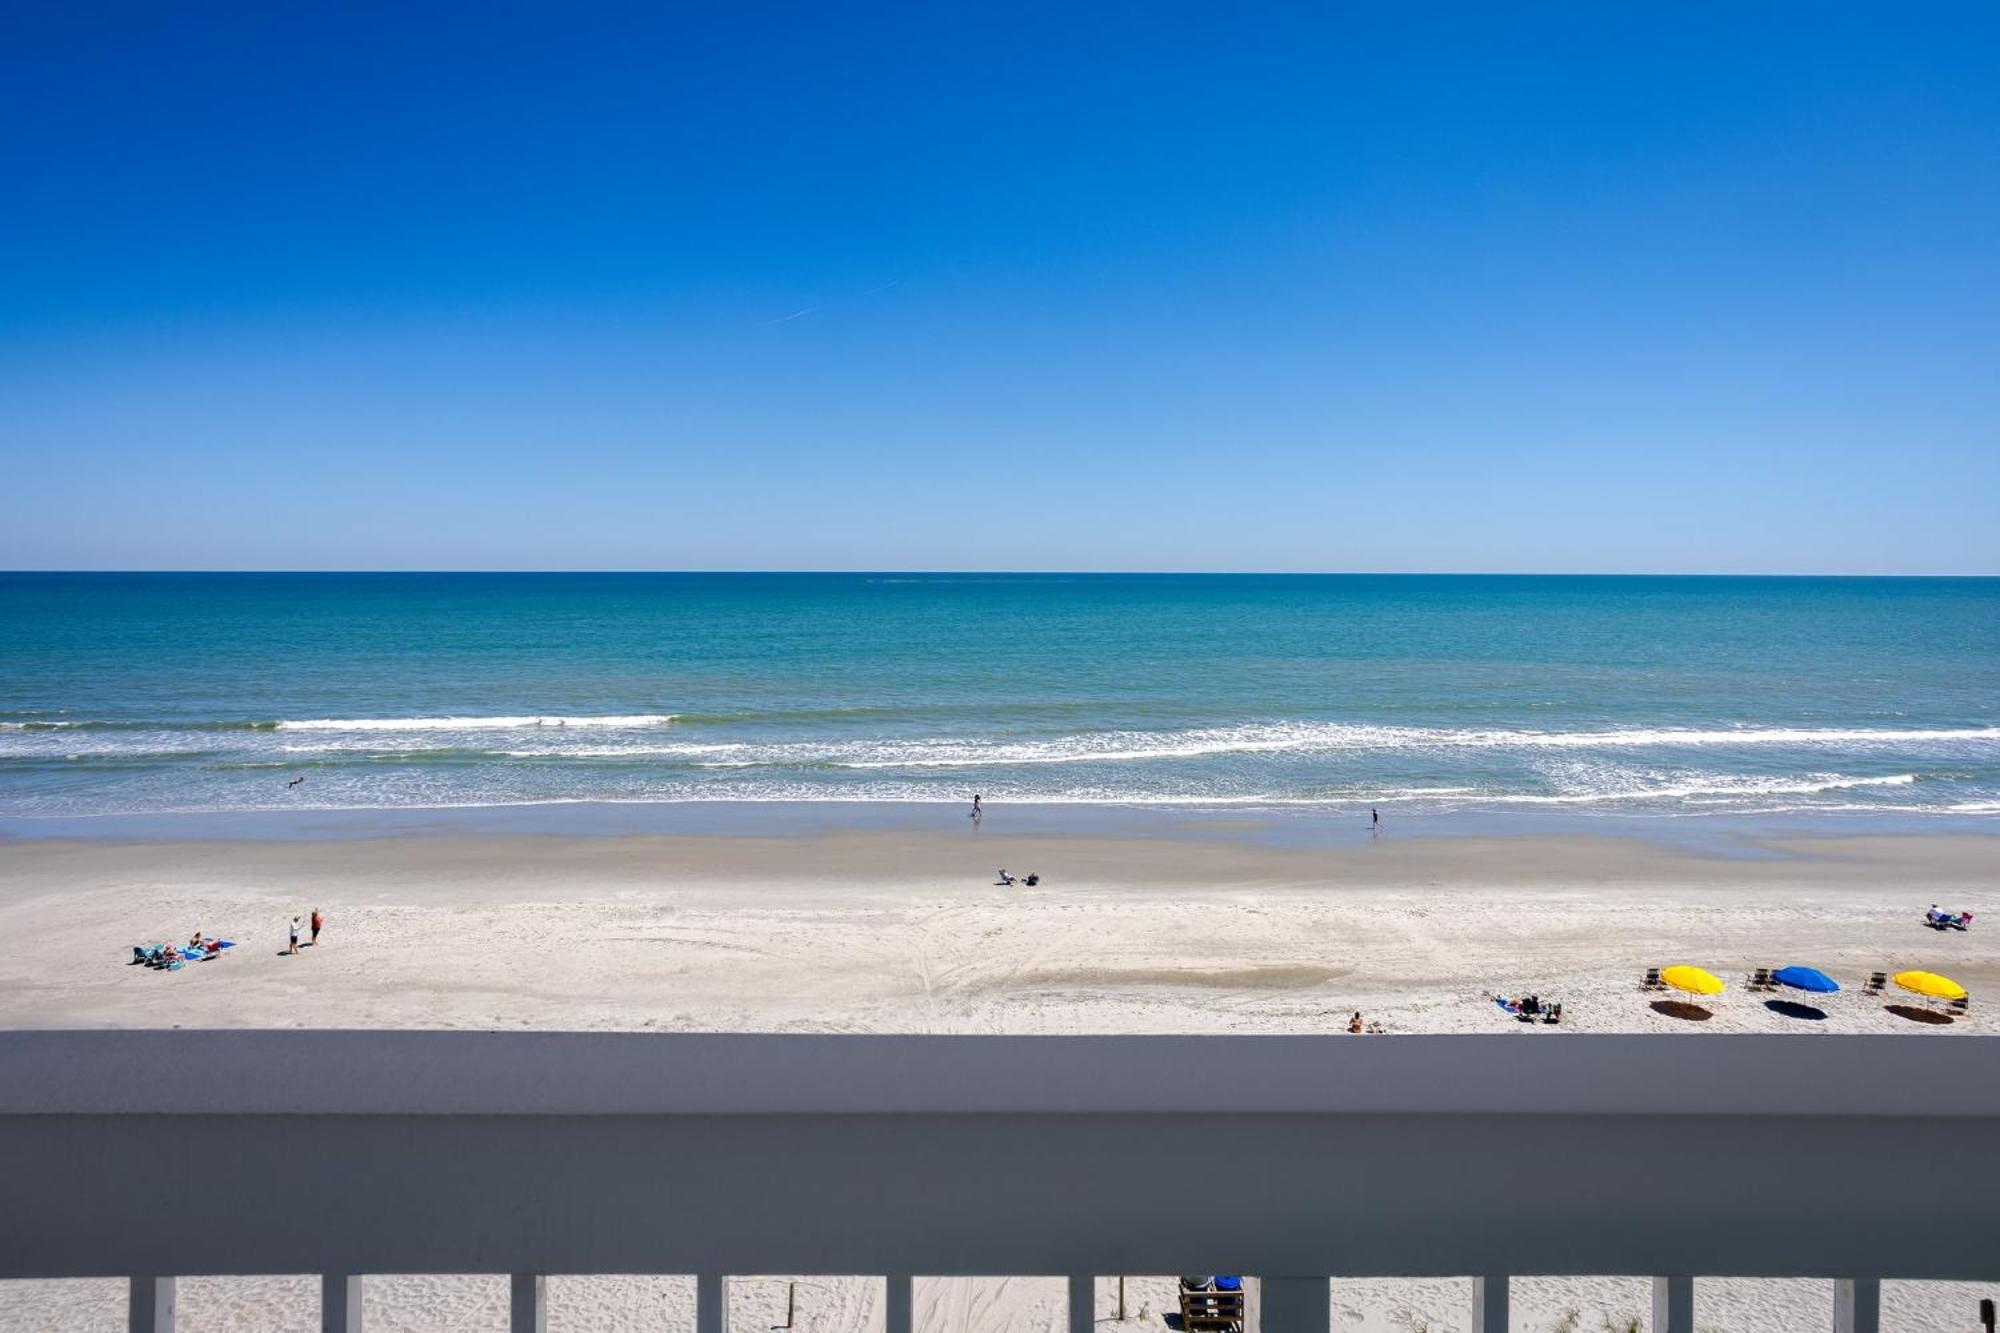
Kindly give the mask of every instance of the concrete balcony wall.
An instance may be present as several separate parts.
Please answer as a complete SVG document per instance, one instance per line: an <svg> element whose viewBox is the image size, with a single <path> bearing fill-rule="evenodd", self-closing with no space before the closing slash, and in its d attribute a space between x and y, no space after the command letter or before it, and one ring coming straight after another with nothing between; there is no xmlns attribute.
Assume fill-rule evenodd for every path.
<svg viewBox="0 0 2000 1333"><path fill-rule="evenodd" d="M1182 1271L1282 1275L1617 1274L1992 1278L2000 1250L2000 1038L1587 1036L1130 1038L822 1037L425 1033L0 1033L0 1170L10 1187L0 1218L0 1278L318 1272L1059 1274ZM144 1205L164 1178L181 1182L170 1211Z"/></svg>

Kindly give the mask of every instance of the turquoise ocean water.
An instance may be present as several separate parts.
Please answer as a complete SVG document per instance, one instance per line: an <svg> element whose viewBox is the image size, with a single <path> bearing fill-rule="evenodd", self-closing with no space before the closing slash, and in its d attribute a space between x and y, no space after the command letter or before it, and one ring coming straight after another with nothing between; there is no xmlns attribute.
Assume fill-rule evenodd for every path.
<svg viewBox="0 0 2000 1333"><path fill-rule="evenodd" d="M749 575L102 575L0 574L0 816L445 807L547 802L966 801L1293 808L1606 813L2000 813L2000 580L1362 576Z"/></svg>

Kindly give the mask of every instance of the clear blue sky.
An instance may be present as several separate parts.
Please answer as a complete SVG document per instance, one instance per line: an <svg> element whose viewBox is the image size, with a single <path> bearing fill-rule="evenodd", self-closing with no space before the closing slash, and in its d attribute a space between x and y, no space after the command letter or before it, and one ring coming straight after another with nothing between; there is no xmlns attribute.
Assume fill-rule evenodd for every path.
<svg viewBox="0 0 2000 1333"><path fill-rule="evenodd" d="M365 5L20 6L0 47L0 428L7 492L0 567L149 568L944 568L2000 572L2000 5L1342 5L1299 5Z"/></svg>

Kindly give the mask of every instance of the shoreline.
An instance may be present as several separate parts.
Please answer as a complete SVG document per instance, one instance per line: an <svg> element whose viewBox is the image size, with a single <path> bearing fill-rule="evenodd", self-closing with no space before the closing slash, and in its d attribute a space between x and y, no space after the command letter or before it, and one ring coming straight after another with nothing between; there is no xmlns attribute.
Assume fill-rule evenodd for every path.
<svg viewBox="0 0 2000 1333"><path fill-rule="evenodd" d="M986 802L987 817L972 827L963 801L850 801L568 800L477 805L135 812L53 815L0 814L0 845L58 839L128 841L294 841L467 836L710 836L723 838L826 835L858 830L947 835L963 827L977 833L1005 830L1051 836L1226 839L1275 846L1334 849L1372 843L1367 806L1095 802ZM1630 838L1739 856L1763 855L1758 845L1779 839L1968 836L2000 837L2000 814L1888 811L1691 811L1656 813L1561 810L1404 810L1384 806L1381 839L1463 839Z"/></svg>

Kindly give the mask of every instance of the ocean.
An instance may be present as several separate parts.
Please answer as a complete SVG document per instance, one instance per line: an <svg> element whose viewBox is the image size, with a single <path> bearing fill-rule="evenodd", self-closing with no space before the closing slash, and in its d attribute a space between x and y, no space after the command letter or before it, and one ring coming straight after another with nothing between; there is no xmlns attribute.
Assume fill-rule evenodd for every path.
<svg viewBox="0 0 2000 1333"><path fill-rule="evenodd" d="M787 574L15 574L0 574L0 815L38 817L197 811L416 809L580 802L1015 802L1228 809L1612 814L2000 815L2000 579L1614 577Z"/></svg>

